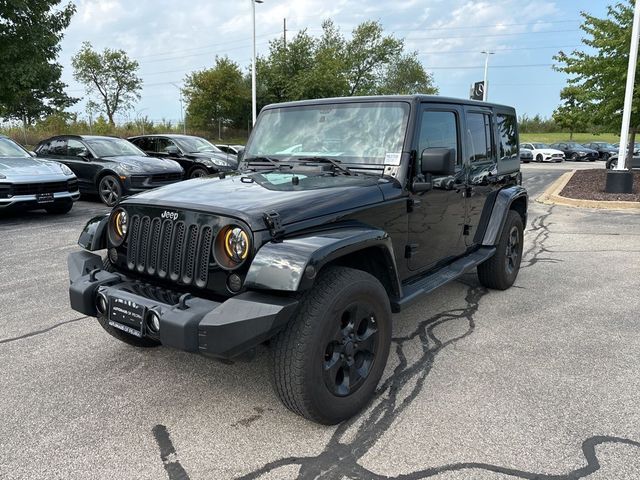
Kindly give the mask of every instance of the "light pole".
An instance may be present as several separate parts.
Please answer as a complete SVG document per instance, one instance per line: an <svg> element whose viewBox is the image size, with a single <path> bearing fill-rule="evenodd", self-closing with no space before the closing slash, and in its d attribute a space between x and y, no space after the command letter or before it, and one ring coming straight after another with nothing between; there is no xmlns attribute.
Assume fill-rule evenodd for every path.
<svg viewBox="0 0 640 480"><path fill-rule="evenodd" d="M186 124L184 114L183 101L182 94L182 90L177 84L173 83L171 83L171 85L178 89L180 93L179 99L180 103L181 115L181 122L183 125L183 134L187 135L186 134Z"/></svg>
<svg viewBox="0 0 640 480"><path fill-rule="evenodd" d="M252 5L252 33L253 31L252 40L253 38L252 45L253 52L252 55L252 97L252 126L255 125L256 117L256 51L256 45L255 22L255 3L263 3L263 0L250 0Z"/></svg>
<svg viewBox="0 0 640 480"><path fill-rule="evenodd" d="M488 68L489 56L495 54L495 52L486 51L482 51L481 53L486 55L485 62L484 72L483 91L483 101L487 102L488 94Z"/></svg>

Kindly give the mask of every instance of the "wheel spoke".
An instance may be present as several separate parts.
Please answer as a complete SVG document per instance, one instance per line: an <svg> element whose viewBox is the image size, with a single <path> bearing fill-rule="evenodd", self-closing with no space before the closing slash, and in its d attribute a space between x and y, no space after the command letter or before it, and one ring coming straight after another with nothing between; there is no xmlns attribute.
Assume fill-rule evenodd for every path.
<svg viewBox="0 0 640 480"><path fill-rule="evenodd" d="M337 392L341 395L345 395L349 394L351 386L351 381L350 377L351 373L351 368L345 365L340 369L338 369L336 381Z"/></svg>

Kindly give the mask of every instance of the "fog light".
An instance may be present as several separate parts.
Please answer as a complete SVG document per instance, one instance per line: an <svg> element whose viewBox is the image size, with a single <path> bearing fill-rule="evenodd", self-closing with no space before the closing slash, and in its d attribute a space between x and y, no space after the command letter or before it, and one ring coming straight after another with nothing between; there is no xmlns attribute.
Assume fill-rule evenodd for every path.
<svg viewBox="0 0 640 480"><path fill-rule="evenodd" d="M229 275L227 283L229 290L233 292L234 293L239 292L242 287L242 280L240 276L234 273L234 274Z"/></svg>
<svg viewBox="0 0 640 480"><path fill-rule="evenodd" d="M157 313L153 311L150 311L147 317L147 324L150 330L155 333L159 332L160 326L160 321L159 317Z"/></svg>
<svg viewBox="0 0 640 480"><path fill-rule="evenodd" d="M108 302L106 296L102 293L98 293L96 301L96 308L97 312L101 315L106 315L108 306Z"/></svg>

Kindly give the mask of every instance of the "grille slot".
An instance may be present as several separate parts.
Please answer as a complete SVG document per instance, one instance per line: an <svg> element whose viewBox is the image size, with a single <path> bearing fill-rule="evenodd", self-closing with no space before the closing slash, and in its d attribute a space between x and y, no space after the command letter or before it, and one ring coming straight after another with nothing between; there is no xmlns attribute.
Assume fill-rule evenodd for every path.
<svg viewBox="0 0 640 480"><path fill-rule="evenodd" d="M206 286L208 279L211 250L214 235L213 228L207 225L188 224L183 221L175 222L167 219L163 220L157 217L152 219L148 216L133 215L130 224L130 229L127 247L127 267L131 270L164 279L168 279L179 284L188 285L195 285L201 288Z"/></svg>

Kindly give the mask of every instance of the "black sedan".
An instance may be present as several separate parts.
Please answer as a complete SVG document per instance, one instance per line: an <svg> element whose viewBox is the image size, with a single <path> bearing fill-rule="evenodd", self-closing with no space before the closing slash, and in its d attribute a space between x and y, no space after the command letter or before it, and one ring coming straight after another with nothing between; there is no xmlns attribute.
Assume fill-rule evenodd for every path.
<svg viewBox="0 0 640 480"><path fill-rule="evenodd" d="M167 158L177 162L185 169L185 178L195 178L217 173L235 170L238 165L237 156L223 152L204 138L188 135L166 134L155 134L132 137L128 140L148 154L161 158Z"/></svg>
<svg viewBox="0 0 640 480"><path fill-rule="evenodd" d="M612 144L605 142L593 142L589 143L582 144L586 147L594 150L598 152L600 159L606 161L612 156L618 154L618 149Z"/></svg>
<svg viewBox="0 0 640 480"><path fill-rule="evenodd" d="M562 151L565 155L566 160L579 161L596 161L599 157L599 153L595 150L588 148L583 145L576 142L561 142L550 145L550 148L556 149Z"/></svg>
<svg viewBox="0 0 640 480"><path fill-rule="evenodd" d="M178 163L171 160L150 157L126 140L114 137L83 135L67 135L54 137L41 142L36 149L36 154L40 157L51 158L68 166L78 176L80 192L97 193L102 202L109 206L117 204L123 196L136 193L182 180L184 172Z"/></svg>
<svg viewBox="0 0 640 480"><path fill-rule="evenodd" d="M45 209L48 213L61 214L69 212L75 200L79 199L78 182L72 171L64 165L57 162L34 157L18 144L7 137L0 135L0 211L7 209Z"/></svg>

